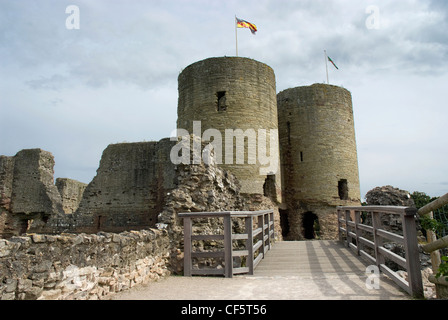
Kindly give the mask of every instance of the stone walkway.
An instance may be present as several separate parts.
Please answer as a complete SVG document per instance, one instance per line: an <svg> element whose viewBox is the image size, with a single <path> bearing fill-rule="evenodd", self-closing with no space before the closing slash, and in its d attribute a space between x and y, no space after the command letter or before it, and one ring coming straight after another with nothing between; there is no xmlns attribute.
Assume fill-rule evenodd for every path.
<svg viewBox="0 0 448 320"><path fill-rule="evenodd" d="M344 247L338 241L298 241L292 242L282 241L276 243L256 269L254 275L239 275L232 278L212 277L195 277L172 276L162 280L133 288L127 291L111 296L112 300L409 300L412 298L384 275L379 276L379 289L368 289L366 283L368 277L365 272L368 265L351 251Z"/></svg>

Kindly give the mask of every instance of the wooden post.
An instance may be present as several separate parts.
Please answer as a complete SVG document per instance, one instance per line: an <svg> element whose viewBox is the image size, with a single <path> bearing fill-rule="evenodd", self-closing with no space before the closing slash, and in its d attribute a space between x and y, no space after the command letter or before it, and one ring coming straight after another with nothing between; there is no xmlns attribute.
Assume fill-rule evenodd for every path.
<svg viewBox="0 0 448 320"><path fill-rule="evenodd" d="M439 266L440 266L441 262L441 258L440 253L438 250L433 250L435 251L431 251L430 255L431 259L433 274L437 274ZM426 230L426 236L428 244L433 243L437 240L437 237L434 231L430 230ZM432 211L428 213L428 217L432 219L433 219L433 213Z"/></svg>
<svg viewBox="0 0 448 320"><path fill-rule="evenodd" d="M422 278L421 274L420 265L419 253L417 239L417 233L415 220L415 216L416 210L411 211L409 207L405 212L403 216L403 226L404 244L406 255L406 263L410 290L410 294L415 297L420 298L424 297L423 288Z"/></svg>
<svg viewBox="0 0 448 320"><path fill-rule="evenodd" d="M345 211L346 230L346 245L349 249L350 248L351 238L350 234L349 236L350 231L350 227L348 223L349 223L350 219L350 211L348 210Z"/></svg>
<svg viewBox="0 0 448 320"><path fill-rule="evenodd" d="M224 216L224 242L225 270L225 277L230 278L234 277L233 276L233 256L232 252L233 252L232 229L231 218L230 214L228 214Z"/></svg>
<svg viewBox="0 0 448 320"><path fill-rule="evenodd" d="M265 214L265 215L267 222L267 230L266 228L268 239L267 237L268 244L267 242L268 250L272 249L271 248L271 244L270 231L270 225L271 219L269 218L271 218L269 213L267 214Z"/></svg>
<svg viewBox="0 0 448 320"><path fill-rule="evenodd" d="M246 247L248 251L248 255L246 259L246 264L249 269L249 275L253 275L254 271L254 252L253 247L254 249L253 240L253 216L251 215L245 218L245 227L248 238L246 241Z"/></svg>
<svg viewBox="0 0 448 320"><path fill-rule="evenodd" d="M381 264L385 264L385 259L384 257L379 250L379 248L383 246L383 240L381 236L378 236L376 231L381 228L381 214L382 213L373 211L371 212L372 216L373 232L374 239L375 253L376 265L377 265L379 269Z"/></svg>
<svg viewBox="0 0 448 320"><path fill-rule="evenodd" d="M360 224L360 211L354 211L355 218L354 216L355 224L355 229L356 239L357 255L360 255L360 243L359 239L360 235L360 231L358 228L358 224Z"/></svg>
<svg viewBox="0 0 448 320"><path fill-rule="evenodd" d="M261 248L261 252L263 255L263 259L265 255L265 249L264 232L264 215L260 215L258 218L258 228L261 228L260 239L261 237L262 244Z"/></svg>
<svg viewBox="0 0 448 320"><path fill-rule="evenodd" d="M184 276L192 276L192 263L191 254L192 244L191 240L192 230L192 221L190 217L184 217Z"/></svg>
<svg viewBox="0 0 448 320"><path fill-rule="evenodd" d="M340 220L342 217L342 210L338 209L337 210L338 225L338 229L339 241L342 242L343 242L343 238L341 229L342 225Z"/></svg>

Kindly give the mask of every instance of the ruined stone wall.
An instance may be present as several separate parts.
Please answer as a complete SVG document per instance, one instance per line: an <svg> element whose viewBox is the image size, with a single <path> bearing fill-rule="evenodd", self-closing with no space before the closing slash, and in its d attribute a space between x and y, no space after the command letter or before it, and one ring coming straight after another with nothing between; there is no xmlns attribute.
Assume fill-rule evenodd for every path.
<svg viewBox="0 0 448 320"><path fill-rule="evenodd" d="M104 150L96 176L92 180L85 189L78 208L75 213L49 221L46 231L52 233L61 231L95 233L99 231L120 232L126 230L138 230L143 228L154 227L157 222L157 216L162 209L166 193L175 187L175 171L169 157L170 151L173 144L169 139L164 139L158 142L146 142L111 144Z"/></svg>
<svg viewBox="0 0 448 320"><path fill-rule="evenodd" d="M39 149L27 149L19 151L14 157L9 157L1 156L0 161L0 207L1 211L0 220L0 237L6 238L13 235L18 235L24 232L33 232L40 231L50 217L62 213L62 200L57 188L54 184L53 172L54 164L54 160L53 156L50 152Z"/></svg>
<svg viewBox="0 0 448 320"><path fill-rule="evenodd" d="M152 280L156 280L171 274L168 267L169 245L169 239L166 231L151 229L114 234L101 232L97 234L71 234L53 235L35 234L23 236L14 236L7 240L0 238L0 300L33 300L37 299L56 300L90 300L103 299L112 294Z"/></svg>
<svg viewBox="0 0 448 320"><path fill-rule="evenodd" d="M64 178L56 178L56 186L61 196L63 211L67 214L74 213L78 208L87 184L72 179Z"/></svg>
<svg viewBox="0 0 448 320"><path fill-rule="evenodd" d="M261 165L257 146L261 145L260 141L266 145L268 156L270 156L270 140L271 130L278 130L275 76L273 70L267 65L251 59L238 57L223 57L206 59L192 64L184 69L178 78L178 91L179 89L177 127L200 136L208 129L217 129L221 134L220 138L204 136L204 140L210 140L222 146L222 156L217 153L217 160L221 168L231 171L240 181L243 193L254 194L264 194L264 185L266 181L267 175L274 174L274 191L272 197L281 203L281 180L279 166ZM227 146L233 153L233 158L225 159L226 129L233 130L240 129L256 140L250 141L246 138L244 146L244 158L241 164L236 161L236 142L229 133L230 141ZM273 157L279 165L278 145L275 138L274 153ZM258 135L258 129L267 129L267 140ZM200 128L194 129L193 121L200 121ZM267 172L260 173L260 168L265 168Z"/></svg>
<svg viewBox="0 0 448 320"><path fill-rule="evenodd" d="M39 213L44 216L48 216L62 211L61 198L59 193L54 183L54 157L50 152L39 149L26 149L18 152L14 158L14 176L12 189L11 210L13 214L30 214Z"/></svg>
<svg viewBox="0 0 448 320"><path fill-rule="evenodd" d="M290 231L289 238L297 240L305 238L307 219L317 218L320 226L321 238L335 238L337 234L337 219L335 207L342 205L360 205L360 194L357 155L351 94L346 89L330 85L320 84L288 89L278 94L279 134L284 197L288 207L287 217Z"/></svg>
<svg viewBox="0 0 448 320"><path fill-rule="evenodd" d="M0 156L0 238L7 236L13 235L17 227L14 222L11 216L10 212L11 206L12 186L13 182L14 162L14 157Z"/></svg>

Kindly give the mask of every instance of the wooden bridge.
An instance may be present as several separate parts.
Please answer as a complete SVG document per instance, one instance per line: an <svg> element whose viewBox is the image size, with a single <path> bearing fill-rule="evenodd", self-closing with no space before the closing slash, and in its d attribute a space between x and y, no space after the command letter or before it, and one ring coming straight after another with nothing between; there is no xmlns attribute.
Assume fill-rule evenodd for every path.
<svg viewBox="0 0 448 320"><path fill-rule="evenodd" d="M322 241L278 242L274 247L274 223L273 210L236 212L216 212L182 213L178 215L184 219L184 275L223 275L229 279L237 274L244 274L262 276L314 276L318 274L327 276L338 275L355 276L365 275L364 281L376 281L373 277L382 272L410 295L419 298L423 297L423 289L416 232L415 217L417 210L413 208L403 207L375 206L367 207L338 207L339 241ZM224 234L193 234L194 219L223 219ZM397 215L401 218L403 234L395 234L383 228L381 215ZM224 245L221 250L214 247L209 251L194 251L193 241L223 241ZM224 268L201 267L196 261L196 268L192 262L201 259L224 259ZM388 240L403 246L405 253L405 258L382 246ZM386 259L396 263L407 271L407 281L386 265ZM235 234L232 227L238 219L244 219L244 231ZM243 240L244 245L236 244L237 240ZM365 282L364 287L375 287ZM348 249L353 249L356 255L351 254ZM255 268L260 265L255 274ZM371 273L366 276L366 270ZM371 221L370 225L364 221ZM361 257L367 260L362 262ZM273 248L272 252L267 252Z"/></svg>
<svg viewBox="0 0 448 320"><path fill-rule="evenodd" d="M361 207L338 207L338 220L339 240L287 241L274 241L274 222L272 210L252 212L219 212L183 213L178 215L184 219L185 250L184 254L184 277L169 277L163 281L148 284L148 287L117 294L114 299L201 300L250 300L353 299L399 299L403 300L423 297L423 288L420 268L415 221L417 210L405 207L371 206ZM197 219L221 219L224 231L217 234L195 234L194 221ZM447 245L448 237L437 240L430 240L422 249L432 254L433 266L440 260L434 250ZM397 215L401 220L402 232L394 233L384 227L383 222L389 215ZM439 207L448 204L448 194L418 210L420 216L427 215ZM222 246L216 246L208 251L195 251L195 241L207 241L222 242ZM225 262L214 268L210 264L207 268L197 263L196 259L221 259ZM386 261L391 261L407 271L407 280L402 278L387 265ZM387 249L387 242L397 243L404 248L404 257ZM193 275L222 275L225 277L193 277Z"/></svg>

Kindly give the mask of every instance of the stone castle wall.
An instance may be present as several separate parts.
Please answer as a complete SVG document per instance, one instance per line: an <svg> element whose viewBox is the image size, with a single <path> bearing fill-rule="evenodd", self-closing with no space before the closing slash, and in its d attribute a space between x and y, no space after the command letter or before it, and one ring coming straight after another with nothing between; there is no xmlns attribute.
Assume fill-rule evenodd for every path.
<svg viewBox="0 0 448 320"><path fill-rule="evenodd" d="M54 235L34 234L19 236L14 236L9 239L0 239L0 300L94 300L107 298L111 294L128 289L136 285L170 275L168 264L170 242L166 231L150 229L146 230L119 233L77 234L66 234Z"/></svg>
<svg viewBox="0 0 448 320"><path fill-rule="evenodd" d="M69 214L74 213L78 208L81 200L83 196L84 191L87 186L87 184L72 179L64 178L57 178L55 184L61 196L62 205L64 213Z"/></svg>
<svg viewBox="0 0 448 320"><path fill-rule="evenodd" d="M270 130L278 130L275 75L272 69L267 65L251 59L236 57L223 57L221 58L210 58L192 64L184 69L178 78L178 91L179 89L177 127L184 129L191 133L201 136L205 130L213 128L221 131L222 141L218 141L222 147L222 162L221 167L232 172L240 181L243 193L254 194L264 194L263 187L269 172L260 174L260 168L269 166L260 164L257 152L258 138L258 129L266 129L268 138L262 141L268 146L267 151L269 156ZM236 157L235 142L228 133L230 149L233 153L233 158L229 158L230 161L225 161L225 129L241 129L245 134L247 130L253 130L255 141L252 145L256 148L249 148L247 139L244 148L244 164L237 164ZM275 193L271 196L281 199L281 180L279 167L276 166L272 173L276 176L273 180ZM198 132L194 132L193 121L200 121L201 127ZM279 163L278 144L273 148L278 165ZM250 159L255 159L253 163L249 163Z"/></svg>
<svg viewBox="0 0 448 320"><path fill-rule="evenodd" d="M47 232L59 232L63 230L67 232L83 232L94 233L99 231L118 232L129 230L137 230L149 227L154 227L157 222L157 216L162 209L166 193L175 187L175 169L169 158L171 147L175 144L168 139L163 139L158 142L146 142L111 144L103 152L97 174L84 190L82 198L76 211L72 214L54 219L48 223Z"/></svg>
<svg viewBox="0 0 448 320"><path fill-rule="evenodd" d="M325 238L334 238L337 234L337 222L335 207L341 205L360 205L360 194L357 155L351 94L346 89L330 85L320 84L288 89L279 93L278 98L279 129L284 197L288 207L288 214L290 237L294 239L302 239L304 235L304 214L313 215L319 220L321 236Z"/></svg>

